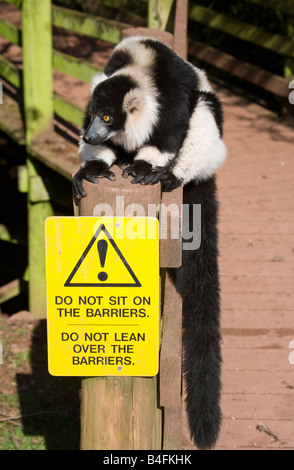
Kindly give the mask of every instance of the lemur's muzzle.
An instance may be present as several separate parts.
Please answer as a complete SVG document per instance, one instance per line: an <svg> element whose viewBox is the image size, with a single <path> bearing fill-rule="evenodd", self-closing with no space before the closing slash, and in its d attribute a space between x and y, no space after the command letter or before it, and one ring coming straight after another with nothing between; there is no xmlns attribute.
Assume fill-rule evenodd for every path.
<svg viewBox="0 0 294 470"><path fill-rule="evenodd" d="M100 144L109 138L110 134L109 129L105 123L97 116L92 116L91 119L90 123L85 132L84 131L83 139L87 144L94 145Z"/></svg>

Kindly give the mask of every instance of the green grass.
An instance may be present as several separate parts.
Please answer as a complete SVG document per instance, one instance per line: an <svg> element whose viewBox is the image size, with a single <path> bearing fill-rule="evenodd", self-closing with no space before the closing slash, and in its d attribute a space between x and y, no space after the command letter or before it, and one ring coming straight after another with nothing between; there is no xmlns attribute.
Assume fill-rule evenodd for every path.
<svg viewBox="0 0 294 470"><path fill-rule="evenodd" d="M80 404L79 399L80 379L65 377L52 377L48 372L45 322L39 322L32 330L27 325L23 326L9 325L0 320L1 333L0 338L3 345L3 362L0 366L1 381L0 400L0 450L79 450L80 428Z"/></svg>

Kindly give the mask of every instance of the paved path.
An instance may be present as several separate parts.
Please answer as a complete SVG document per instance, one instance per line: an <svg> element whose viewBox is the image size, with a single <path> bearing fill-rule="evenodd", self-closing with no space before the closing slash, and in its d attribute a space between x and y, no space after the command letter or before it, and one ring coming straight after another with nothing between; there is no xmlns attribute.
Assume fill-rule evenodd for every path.
<svg viewBox="0 0 294 470"><path fill-rule="evenodd" d="M223 369L223 386L222 405L224 418L220 437L216 449L273 449L294 448L294 366L289 363L289 344L292 340L294 349L294 140L294 128L279 123L233 96L223 96L225 111L225 138L229 151L228 160L219 173L218 181L220 206L219 232L220 236L220 264L222 295ZM184 437L185 448L190 448L188 438Z"/></svg>

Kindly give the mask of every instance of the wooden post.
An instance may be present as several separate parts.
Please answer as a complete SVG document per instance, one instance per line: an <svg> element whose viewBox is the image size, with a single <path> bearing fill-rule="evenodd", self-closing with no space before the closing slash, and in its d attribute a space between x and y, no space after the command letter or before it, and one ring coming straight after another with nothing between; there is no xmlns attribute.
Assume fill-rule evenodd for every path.
<svg viewBox="0 0 294 470"><path fill-rule="evenodd" d="M101 377L97 378L85 378L82 382L81 405L81 450L157 450L161 449L161 411L158 404L158 382L157 377L146 378L142 377ZM87 192L87 197L81 200L79 206L79 216L91 216L95 214L97 204L107 204L111 207L113 215L118 215L118 200L123 203L125 216L133 216L138 204L148 215L148 204L160 204L160 184L150 186L132 185L129 179L122 178L122 169L112 168L116 176L116 182L111 182L106 179L101 179L97 185L85 182L84 186ZM121 209L121 205L119 211L121 216Z"/></svg>
<svg viewBox="0 0 294 470"><path fill-rule="evenodd" d="M52 65L52 35L51 12L51 0L23 0L22 7L22 38L23 60L24 102L25 120L26 142L28 146L38 137L49 129L51 131L53 111Z"/></svg>
<svg viewBox="0 0 294 470"><path fill-rule="evenodd" d="M148 28L158 30L165 31L169 18L173 4L173 0L148 0Z"/></svg>
<svg viewBox="0 0 294 470"><path fill-rule="evenodd" d="M40 172L40 165L29 154L29 147L38 140L44 139L48 134L52 132L53 100L52 73L52 41L51 0L22 0L22 38L23 60L23 87L26 143L28 147L27 167L28 171L28 222L29 244L28 262L29 266L29 309L38 318L46 318L45 271L44 240L44 219L53 214L49 195Z"/></svg>
<svg viewBox="0 0 294 470"><path fill-rule="evenodd" d="M28 249L29 251L28 256L29 260L28 264L29 280L29 308L31 313L38 318L46 318L46 304L45 253L44 249L45 245L44 226L44 222L46 218L54 215L50 196L43 179L40 175L40 166L42 165L28 155L27 161L28 175Z"/></svg>
<svg viewBox="0 0 294 470"><path fill-rule="evenodd" d="M187 28L188 28L187 20L188 14L188 0L177 0L176 3L175 21L174 36L174 41L173 48L183 59L187 60L188 50Z"/></svg>

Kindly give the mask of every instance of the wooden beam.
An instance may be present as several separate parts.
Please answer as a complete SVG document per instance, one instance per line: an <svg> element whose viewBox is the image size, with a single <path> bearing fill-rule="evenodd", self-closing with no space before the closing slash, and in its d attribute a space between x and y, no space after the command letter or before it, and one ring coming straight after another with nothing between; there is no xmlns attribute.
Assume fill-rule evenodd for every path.
<svg viewBox="0 0 294 470"><path fill-rule="evenodd" d="M0 114L0 129L4 132L13 140L19 144L17 145L25 145L25 138L24 125L21 112L19 103L17 102L4 92L3 94L3 102L0 106L1 113Z"/></svg>
<svg viewBox="0 0 294 470"><path fill-rule="evenodd" d="M78 150L78 146L63 138L58 133L54 133L51 138L44 142L40 141L35 143L27 148L28 153L35 158L70 181L72 180L72 174L79 164Z"/></svg>
<svg viewBox="0 0 294 470"><path fill-rule="evenodd" d="M19 8L21 8L23 1L24 0L3 0L7 3L13 4L14 5L18 7Z"/></svg>
<svg viewBox="0 0 294 470"><path fill-rule="evenodd" d="M243 0L247 3L255 4L267 8L284 13L294 15L294 3L288 0Z"/></svg>
<svg viewBox="0 0 294 470"><path fill-rule="evenodd" d="M54 26L72 30L81 34L104 40L113 43L117 43L120 41L121 31L130 25L112 20L108 20L100 17L94 16L57 6L52 6L53 18L53 22Z"/></svg>
<svg viewBox="0 0 294 470"><path fill-rule="evenodd" d="M26 126L26 141L28 145L43 133L49 129L52 123L53 110L52 81L52 35L51 12L51 0L23 0L22 17L23 60L24 103Z"/></svg>
<svg viewBox="0 0 294 470"><path fill-rule="evenodd" d="M196 21L223 32L248 42L255 44L264 48L278 53L278 54L290 57L294 57L294 53L293 42L278 34L269 33L262 29L245 22L235 19L227 15L220 13L218 13L206 7L192 5L189 11L189 19Z"/></svg>
<svg viewBox="0 0 294 470"><path fill-rule="evenodd" d="M21 34L19 28L12 23L1 18L0 19L0 35L5 37L7 39L12 43L17 45L21 45Z"/></svg>
<svg viewBox="0 0 294 470"><path fill-rule="evenodd" d="M170 192L162 192L162 196L160 214L160 266L165 267L180 267L182 263L182 209L183 187L179 187Z"/></svg>
<svg viewBox="0 0 294 470"><path fill-rule="evenodd" d="M174 43L173 48L182 58L187 59L187 40L188 18L188 0L177 0L176 3L175 24L174 31Z"/></svg>
<svg viewBox="0 0 294 470"><path fill-rule="evenodd" d="M17 88L20 88L21 84L21 74L22 76L20 69L15 65L4 57L0 55L0 76L1 76L10 83Z"/></svg>
<svg viewBox="0 0 294 470"><path fill-rule="evenodd" d="M27 285L20 279L16 279L0 287L0 304L1 304L15 297L25 290L27 290Z"/></svg>
<svg viewBox="0 0 294 470"><path fill-rule="evenodd" d="M169 18L173 4L173 0L148 0L148 28L158 30L165 31Z"/></svg>
<svg viewBox="0 0 294 470"><path fill-rule="evenodd" d="M84 111L58 95L54 92L54 99L53 104L54 108L54 112L64 119L73 123L80 127L82 126L84 114Z"/></svg>
<svg viewBox="0 0 294 470"><path fill-rule="evenodd" d="M79 80L90 83L93 76L98 73L102 73L102 69L96 67L88 62L82 61L77 58L59 51L53 49L53 69L76 78Z"/></svg>
<svg viewBox="0 0 294 470"><path fill-rule="evenodd" d="M40 164L28 155L27 162L29 182L28 201L28 242L29 292L29 311L37 318L46 318L46 297L45 260L45 245L44 222L46 218L54 215L54 213L46 187L40 176Z"/></svg>
<svg viewBox="0 0 294 470"><path fill-rule="evenodd" d="M166 274L165 286L164 305L160 362L160 405L164 407L163 450L181 449L181 405L182 397L181 393L182 387L182 333L182 300L169 276Z"/></svg>
<svg viewBox="0 0 294 470"><path fill-rule="evenodd" d="M189 54L194 57L222 70L249 82L275 94L283 97L288 96L289 93L288 88L289 80L270 73L259 68L247 62L243 62L228 54L221 52L216 49L202 44L198 42L189 42Z"/></svg>

